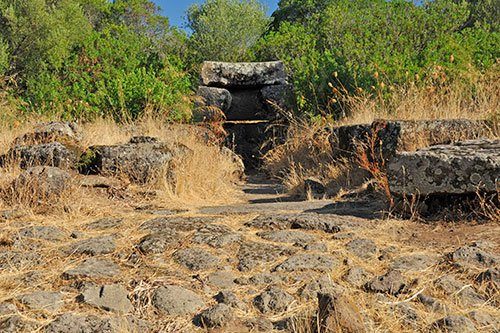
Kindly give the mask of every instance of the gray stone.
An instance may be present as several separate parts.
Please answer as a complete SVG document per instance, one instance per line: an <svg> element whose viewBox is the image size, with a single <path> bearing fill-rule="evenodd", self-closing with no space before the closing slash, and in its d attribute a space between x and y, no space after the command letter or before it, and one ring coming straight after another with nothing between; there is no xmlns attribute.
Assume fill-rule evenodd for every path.
<svg viewBox="0 0 500 333"><path fill-rule="evenodd" d="M122 225L124 219L120 218L106 217L87 224L86 223L86 228L90 230L104 230L116 228Z"/></svg>
<svg viewBox="0 0 500 333"><path fill-rule="evenodd" d="M59 228L52 226L42 226L32 226L21 229L18 233L20 237L25 238L30 238L41 239L49 241L60 241L67 238L67 234Z"/></svg>
<svg viewBox="0 0 500 333"><path fill-rule="evenodd" d="M239 278L235 280L235 282L241 285L264 285L279 284L283 282L283 278L279 275L276 273L259 273L249 278L243 277L245 278Z"/></svg>
<svg viewBox="0 0 500 333"><path fill-rule="evenodd" d="M155 290L152 297L152 304L160 311L164 314L173 316L177 316L194 313L200 309L205 305L202 299L198 295L191 291L178 286L169 285L167 286L162 286Z"/></svg>
<svg viewBox="0 0 500 333"><path fill-rule="evenodd" d="M131 311L133 307L128 297L128 291L124 286L116 284L111 285L94 285L86 288L79 297L79 300L83 303L109 311L120 313L127 313Z"/></svg>
<svg viewBox="0 0 500 333"><path fill-rule="evenodd" d="M120 274L120 269L118 265L112 261L108 259L96 258L90 258L83 261L78 265L74 268L65 271L62 276L65 279L92 278L109 278L114 277Z"/></svg>
<svg viewBox="0 0 500 333"><path fill-rule="evenodd" d="M200 228L195 233L192 238L193 242L200 244L207 244L213 247L218 248L234 243L239 242L242 238L240 234L235 232L228 227L224 225L209 224Z"/></svg>
<svg viewBox="0 0 500 333"><path fill-rule="evenodd" d="M280 313L286 311L291 304L294 300L294 297L283 290L275 286L269 288L261 294L256 297L253 302L255 306L261 313L266 314L275 314Z"/></svg>
<svg viewBox="0 0 500 333"><path fill-rule="evenodd" d="M318 279L312 281L304 286L300 291L300 295L301 297L309 300L317 298L318 293L325 293L337 290L337 291L343 289L339 285L333 282L329 276L323 276Z"/></svg>
<svg viewBox="0 0 500 333"><path fill-rule="evenodd" d="M254 87L279 84L286 84L286 76L284 64L278 61L274 62L246 63L235 63L215 62L205 61L202 66L201 74L202 84L206 86L227 87Z"/></svg>
<svg viewBox="0 0 500 333"><path fill-rule="evenodd" d="M219 303L225 304L231 307L239 309L245 311L247 309L246 304L239 300L237 296L232 292L231 291L223 290L218 293L214 298Z"/></svg>
<svg viewBox="0 0 500 333"><path fill-rule="evenodd" d="M368 291L388 294L396 296L405 290L406 284L404 279L400 272L395 270L391 270L383 275L377 277L373 279L364 286Z"/></svg>
<svg viewBox="0 0 500 333"><path fill-rule="evenodd" d="M12 315L14 316L9 316L5 318L0 317L0 332L7 333L32 332L37 331L39 325L36 321L27 320L24 316L18 315Z"/></svg>
<svg viewBox="0 0 500 333"><path fill-rule="evenodd" d="M5 251L0 252L0 268L7 270L13 269L18 270L22 270L26 268L30 268L43 264L44 259L40 253L34 252Z"/></svg>
<svg viewBox="0 0 500 333"><path fill-rule="evenodd" d="M46 326L43 332L48 333L109 333L132 332L148 332L150 331L144 323L144 322L130 318L103 318L92 315L80 315L69 313L67 313L60 316Z"/></svg>
<svg viewBox="0 0 500 333"><path fill-rule="evenodd" d="M255 318L250 318L246 320L245 320L244 324L250 331L251 332L262 332L264 333L273 332L274 326L272 322L268 319L264 317L259 317Z"/></svg>
<svg viewBox="0 0 500 333"><path fill-rule="evenodd" d="M293 99L293 89L292 85L288 84L280 84L278 85L272 85L263 87L260 91L261 98L264 104L269 115L275 115L279 112L276 111L284 111L289 112L295 105ZM270 117L268 116L263 119L269 119ZM278 108L278 110L275 109Z"/></svg>
<svg viewBox="0 0 500 333"><path fill-rule="evenodd" d="M446 275L435 281L435 285L449 295L453 295L457 297L463 305L469 306L480 305L486 303L486 299L481 295L476 292L471 286L464 283L456 279L451 275Z"/></svg>
<svg viewBox="0 0 500 333"><path fill-rule="evenodd" d="M417 298L427 309L433 312L440 311L445 311L447 310L446 306L433 297L429 296L425 294L418 294Z"/></svg>
<svg viewBox="0 0 500 333"><path fill-rule="evenodd" d="M377 248L374 241L369 239L355 239L347 243L346 247L348 251L361 258L366 259L372 258L377 252Z"/></svg>
<svg viewBox="0 0 500 333"><path fill-rule="evenodd" d="M78 142L81 138L81 133L76 123L68 122L50 122L46 123L41 123L36 125L33 131L15 139L14 144L15 146L22 145L30 145L48 143L58 141L63 143L74 142Z"/></svg>
<svg viewBox="0 0 500 333"><path fill-rule="evenodd" d="M50 142L52 143L47 143L35 145L21 146L16 146L8 152L8 156L19 164L22 169L38 166L47 166L56 167L64 169L71 169L76 168L79 157L80 157L81 151L78 147L68 147L58 142Z"/></svg>
<svg viewBox="0 0 500 333"><path fill-rule="evenodd" d="M227 89L211 87L204 86L200 86L197 91L197 95L203 100L198 106L202 107L204 106L215 107L219 109L223 112L228 111L231 106L232 102L232 98L231 94Z"/></svg>
<svg viewBox="0 0 500 333"><path fill-rule="evenodd" d="M469 245L464 246L459 248L450 254L449 253L449 257L455 264L460 265L478 267L491 267L497 265L500 261L499 257L498 255L487 252L487 247L481 243L476 242Z"/></svg>
<svg viewBox="0 0 500 333"><path fill-rule="evenodd" d="M486 312L478 310L475 310L468 313L468 317L474 321L479 327L482 331L492 330L494 333L496 329L497 330L500 323L500 319L496 318L492 315Z"/></svg>
<svg viewBox="0 0 500 333"><path fill-rule="evenodd" d="M204 310L198 317L200 326L209 328L222 327L227 325L233 318L233 314L232 310L228 305L224 304L217 304L208 309Z"/></svg>
<svg viewBox="0 0 500 333"><path fill-rule="evenodd" d="M63 303L62 296L60 292L43 291L37 291L31 293L22 295L18 297L18 301L33 310L44 310L50 312L56 312L62 307Z"/></svg>
<svg viewBox="0 0 500 333"><path fill-rule="evenodd" d="M358 333L367 332L360 309L343 293L339 292L330 291L328 292L318 294L318 319L321 332L335 332Z"/></svg>
<svg viewBox="0 0 500 333"><path fill-rule="evenodd" d="M251 120L262 120L266 119L270 117L265 111L265 106L259 95L261 91L258 89L247 89L243 90L238 90L232 91L232 105L226 113L226 117L228 121Z"/></svg>
<svg viewBox="0 0 500 333"><path fill-rule="evenodd" d="M157 233L148 235L142 238L139 243L138 247L142 252L146 254L153 253L162 253L168 250L174 249L181 244L183 239L181 234L173 230Z"/></svg>
<svg viewBox="0 0 500 333"><path fill-rule="evenodd" d="M148 230L154 232L158 232L169 231L172 229L176 231L187 232L199 229L203 227L207 224L211 223L217 220L217 218L211 217L161 217L146 221L139 228L143 230Z"/></svg>
<svg viewBox="0 0 500 333"><path fill-rule="evenodd" d="M434 322L431 327L431 330L437 332L460 333L466 333L477 332L475 327L471 320L463 316L457 315L449 315Z"/></svg>
<svg viewBox="0 0 500 333"><path fill-rule="evenodd" d="M438 260L437 256L424 254L415 253L417 254L412 254L396 258L391 265L392 270L393 269L407 271L422 271L427 269L437 264Z"/></svg>
<svg viewBox="0 0 500 333"><path fill-rule="evenodd" d="M220 259L203 249L199 248L189 248L176 251L173 256L174 261L186 267L191 270L204 270L216 267L220 263Z"/></svg>
<svg viewBox="0 0 500 333"><path fill-rule="evenodd" d="M216 287L226 289L230 289L237 285L234 283L236 277L235 276L232 272L226 271L217 271L212 273L207 276L207 283Z"/></svg>
<svg viewBox="0 0 500 333"><path fill-rule="evenodd" d="M363 222L351 216L332 215L328 216L314 213L302 213L298 214L263 215L262 215L244 224L249 227L271 230L297 229L312 230L320 230L329 233L336 233L344 230L348 228L359 226Z"/></svg>
<svg viewBox="0 0 500 333"><path fill-rule="evenodd" d="M331 256L322 254L313 254L308 253L304 254L297 254L289 258L281 264L274 269L277 271L292 271L315 270L325 272L331 271L331 270L339 265L339 261Z"/></svg>
<svg viewBox="0 0 500 333"><path fill-rule="evenodd" d="M15 193L30 193L31 200L44 201L60 198L64 191L69 188L70 175L66 172L56 167L42 166L38 166L36 167L30 168L20 174L18 178L13 182L12 186Z"/></svg>
<svg viewBox="0 0 500 333"><path fill-rule="evenodd" d="M94 256L102 254L108 254L114 252L116 248L114 236L101 236L99 237L91 238L78 241L68 246L63 249L63 253L69 255L75 254L76 255L82 255L82 254Z"/></svg>
<svg viewBox="0 0 500 333"><path fill-rule="evenodd" d="M316 237L310 234L301 231L293 230L277 230L275 231L271 231L259 232L257 235L262 238L269 241L287 243L293 243L304 244L312 242L316 240Z"/></svg>
<svg viewBox="0 0 500 333"><path fill-rule="evenodd" d="M159 176L164 174L168 181L172 181L172 170L169 162L175 159L185 155L190 151L187 147L177 143L168 144L160 142L153 138L145 140L138 138L132 138L129 143L120 145L102 146L95 146L91 147L82 158L80 172L87 174L100 174L106 176L127 176L132 182L143 184Z"/></svg>
<svg viewBox="0 0 500 333"><path fill-rule="evenodd" d="M272 262L278 259L282 256L292 254L294 250L288 247L275 245L264 243L251 242L247 242L242 244L238 253L238 261L239 259L238 269L242 271L247 271L264 264Z"/></svg>
<svg viewBox="0 0 500 333"><path fill-rule="evenodd" d="M414 307L406 303L401 303L394 306L393 305L393 309L397 317L406 325L412 326L417 331L421 322L421 319Z"/></svg>
<svg viewBox="0 0 500 333"><path fill-rule="evenodd" d="M413 152L397 153L388 165L388 172L389 184L392 192L397 195L412 194L417 194L422 196L444 194L474 194L478 191L495 193L499 185L500 173L500 140L470 140L447 145L434 146Z"/></svg>
<svg viewBox="0 0 500 333"><path fill-rule="evenodd" d="M491 268L483 272L482 272L477 276L476 281L477 282L481 284L491 284L493 287L498 289L500 286L500 269L495 267L496 268Z"/></svg>
<svg viewBox="0 0 500 333"><path fill-rule="evenodd" d="M306 244L304 247L305 250L310 251L324 252L328 252L328 245L325 243L312 243L310 244Z"/></svg>
<svg viewBox="0 0 500 333"><path fill-rule="evenodd" d="M356 287L360 288L370 281L373 277L373 274L370 273L363 268L361 267L353 267L348 270L348 271L343 277L343 279L352 285Z"/></svg>

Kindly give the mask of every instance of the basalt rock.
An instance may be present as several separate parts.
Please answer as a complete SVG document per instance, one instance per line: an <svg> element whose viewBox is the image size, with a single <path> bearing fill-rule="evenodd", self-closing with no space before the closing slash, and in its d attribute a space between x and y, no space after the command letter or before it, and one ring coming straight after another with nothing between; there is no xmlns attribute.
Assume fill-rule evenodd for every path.
<svg viewBox="0 0 500 333"><path fill-rule="evenodd" d="M500 140L470 140L448 145L439 145L421 149L415 152L405 152L396 154L390 161L388 165L388 172L389 184L392 192L397 195L403 195L408 194L425 196L430 195L473 194L479 191L490 193L496 192L500 184Z"/></svg>
<svg viewBox="0 0 500 333"><path fill-rule="evenodd" d="M281 84L286 84L286 76L284 64L278 61L272 62L245 63L212 62L208 61L203 63L201 74L202 84L206 86L219 87L254 87Z"/></svg>
<svg viewBox="0 0 500 333"><path fill-rule="evenodd" d="M173 176L172 164L174 160L188 154L190 150L186 146L179 144L168 144L151 137L134 137L127 143L122 145L96 146L90 147L88 151L82 156L80 163L80 172L88 174L101 174L107 176L116 176L123 175L128 177L131 181L141 184L146 182L158 176L160 172L165 172L167 179Z"/></svg>

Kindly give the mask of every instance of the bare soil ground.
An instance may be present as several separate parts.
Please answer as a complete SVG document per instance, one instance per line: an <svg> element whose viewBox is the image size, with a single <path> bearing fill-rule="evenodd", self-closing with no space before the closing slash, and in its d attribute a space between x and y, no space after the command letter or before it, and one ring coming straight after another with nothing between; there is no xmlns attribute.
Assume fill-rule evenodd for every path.
<svg viewBox="0 0 500 333"><path fill-rule="evenodd" d="M499 287L500 225L496 223L426 223L386 218L376 194L353 197L336 202L326 200L296 201L284 194L280 185L269 182L262 176L253 176L241 188L241 203L225 206L188 208L119 201L104 201L108 209L84 214L64 213L37 215L21 211L2 211L0 225L0 332L191 332L202 331L225 332L270 332L278 329L287 332L317 332L317 292L338 290L354 303L366 332L427 332L431 330L450 332L499 332ZM324 332L353 332L346 325Z"/></svg>

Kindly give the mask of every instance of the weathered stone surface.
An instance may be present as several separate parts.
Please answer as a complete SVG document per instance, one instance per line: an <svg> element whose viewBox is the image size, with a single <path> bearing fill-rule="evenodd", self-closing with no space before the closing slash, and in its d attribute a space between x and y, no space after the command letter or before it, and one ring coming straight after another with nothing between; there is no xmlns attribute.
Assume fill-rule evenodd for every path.
<svg viewBox="0 0 500 333"><path fill-rule="evenodd" d="M62 277L66 279L85 278L108 278L116 276L120 273L120 269L118 265L112 261L108 259L94 258L90 258L85 260L78 265L74 268L68 270L63 273Z"/></svg>
<svg viewBox="0 0 500 333"><path fill-rule="evenodd" d="M102 236L100 237L91 238L78 241L64 248L62 252L69 255L74 254L78 255L83 254L89 255L93 256L103 254L108 254L114 252L116 248L114 236Z"/></svg>
<svg viewBox="0 0 500 333"><path fill-rule="evenodd" d="M302 213L298 214L263 215L262 215L244 224L249 227L271 230L296 229L313 230L320 230L329 233L335 233L347 228L358 226L360 222L351 216L329 216L313 213Z"/></svg>
<svg viewBox="0 0 500 333"><path fill-rule="evenodd" d="M167 286L159 287L154 293L152 299L152 304L164 314L175 316L194 313L200 309L205 305L202 299L198 295L191 291L178 286L169 285Z"/></svg>
<svg viewBox="0 0 500 333"><path fill-rule="evenodd" d="M199 106L202 107L204 106L215 107L219 109L223 112L227 112L231 106L232 102L232 95L227 89L211 87L204 86L200 86L197 91L197 94L202 100Z"/></svg>
<svg viewBox="0 0 500 333"><path fill-rule="evenodd" d="M397 258L392 262L391 267L393 269L405 271L420 271L425 270L437 264L438 262L438 257L434 255L430 255L421 253L409 254L411 255L402 256Z"/></svg>
<svg viewBox="0 0 500 333"><path fill-rule="evenodd" d="M197 319L199 326L204 327L210 328L221 327L225 326L232 320L233 316L233 311L228 305L224 304L217 304L208 309L201 312Z"/></svg>
<svg viewBox="0 0 500 333"><path fill-rule="evenodd" d="M217 271L212 273L207 276L207 280L208 284L212 285L219 288L226 289L230 289L237 285L234 282L236 278L234 274L235 273L233 273L229 271Z"/></svg>
<svg viewBox="0 0 500 333"><path fill-rule="evenodd" d="M471 320L463 316L457 315L450 315L445 317L434 322L431 327L431 331L436 332L461 333L468 333L477 332L475 327Z"/></svg>
<svg viewBox="0 0 500 333"><path fill-rule="evenodd" d="M260 265L272 262L276 260L280 257L285 255L289 255L293 253L293 249L288 247L262 243L248 242L241 245L238 255L239 262L238 267L239 270L244 271L250 270Z"/></svg>
<svg viewBox="0 0 500 333"><path fill-rule="evenodd" d="M426 147L431 145L446 144L462 140L476 139L487 135L489 131L489 123L484 121L479 121L464 119L453 119L449 120L432 120L410 121L390 121L378 120L370 124L342 126L333 129L332 142L334 153L342 155L351 155L355 154L360 144L367 145L369 141L368 138L374 138L376 142L381 142L382 153L385 158L391 158L396 152L409 151L413 151L419 148Z"/></svg>
<svg viewBox="0 0 500 333"><path fill-rule="evenodd" d="M437 311L444 311L446 310L446 306L444 305L435 298L425 294L419 294L417 297L418 301L419 301L430 311L436 312Z"/></svg>
<svg viewBox="0 0 500 333"><path fill-rule="evenodd" d="M374 241L369 239L355 239L347 243L346 247L348 251L361 258L368 259L372 257L377 253L377 249L376 245Z"/></svg>
<svg viewBox="0 0 500 333"><path fill-rule="evenodd" d="M300 296L308 300L317 298L318 293L326 293L331 292L335 290L341 290L340 286L333 282L329 276L323 276L319 278L308 283L302 288L300 290Z"/></svg>
<svg viewBox="0 0 500 333"><path fill-rule="evenodd" d="M474 321L477 325L479 329L483 331L487 331L492 330L494 333L496 329L497 330L498 330L500 323L500 319L495 317L488 313L483 311L477 310L475 310L468 313L468 317Z"/></svg>
<svg viewBox="0 0 500 333"><path fill-rule="evenodd" d="M290 304L294 301L294 297L278 287L272 286L265 291L254 299L254 304L257 309L264 314L277 313L283 312L287 310Z"/></svg>
<svg viewBox="0 0 500 333"><path fill-rule="evenodd" d="M338 331L352 333L356 333L367 332L360 309L349 299L340 292L333 292L331 291L326 293L318 293L318 300L319 306L318 313L318 317L321 328L321 332L334 332Z"/></svg>
<svg viewBox="0 0 500 333"><path fill-rule="evenodd" d="M160 142L157 139L148 137L134 137L127 144L106 146L91 146L82 158L80 171L87 174L100 174L108 176L125 175L132 181L141 184L146 182L163 173L170 178L170 173L169 162L188 153L189 149L183 145L177 144L168 144Z"/></svg>
<svg viewBox="0 0 500 333"><path fill-rule="evenodd" d="M384 293L396 296L402 292L405 288L406 284L404 279L400 272L395 270L391 270L383 275L375 278L366 284L365 287L368 291L375 292Z"/></svg>
<svg viewBox="0 0 500 333"><path fill-rule="evenodd" d="M249 89L247 90L236 90L231 92L232 96L232 104L230 108L225 112L227 120L233 121L244 120L262 120L269 119L270 115L266 113L265 106L263 102L260 97L260 89Z"/></svg>
<svg viewBox="0 0 500 333"><path fill-rule="evenodd" d="M70 313L67 313L60 316L50 323L44 328L43 332L48 333L110 333L133 332L152 332L146 323L146 322L130 317L125 317L103 318L92 315L83 316Z"/></svg>
<svg viewBox="0 0 500 333"><path fill-rule="evenodd" d="M29 308L33 310L44 310L50 312L54 312L60 309L63 304L62 295L58 292L42 291L38 291L27 294L18 297L18 301Z"/></svg>
<svg viewBox="0 0 500 333"><path fill-rule="evenodd" d="M220 263L220 259L203 249L199 248L190 248L186 249L183 249L175 252L173 256L173 260L191 270L203 270L215 267Z"/></svg>
<svg viewBox="0 0 500 333"><path fill-rule="evenodd" d="M87 287L78 298L81 302L109 311L120 313L126 313L131 311L133 307L128 297L128 292L124 286L116 284L111 285L95 285Z"/></svg>
<svg viewBox="0 0 500 333"><path fill-rule="evenodd" d="M260 90L260 96L266 108L268 116L263 119L270 119L269 116L276 117L277 112L276 108L286 111L290 111L290 109L294 106L293 99L293 87L289 84L281 84L277 85L272 85L264 87Z"/></svg>
<svg viewBox="0 0 500 333"><path fill-rule="evenodd" d="M49 122L47 123L41 123L35 126L34 131L17 138L14 142L14 146L25 145L33 145L53 142L58 141L63 143L72 142L77 142L80 140L81 136L79 129L76 123L66 122Z"/></svg>
<svg viewBox="0 0 500 333"><path fill-rule="evenodd" d="M449 295L452 295L458 299L463 305L468 306L475 306L483 304L486 302L486 298L481 295L475 291L471 285L467 285L464 283L456 279L451 275L446 275L435 281L435 285Z"/></svg>
<svg viewBox="0 0 500 333"><path fill-rule="evenodd" d="M52 199L59 198L69 186L70 175L66 172L58 168L45 166L38 166L36 167L30 168L23 172L12 184L13 190L17 193L30 193L32 200L39 200L44 201Z"/></svg>
<svg viewBox="0 0 500 333"><path fill-rule="evenodd" d="M106 217L87 224L86 223L86 228L90 230L103 230L110 229L118 227L122 224L123 220L122 218Z"/></svg>
<svg viewBox="0 0 500 333"><path fill-rule="evenodd" d="M367 283L373 278L373 274L370 273L363 268L361 267L353 267L348 270L348 271L343 277L343 279L352 285L359 288L366 284Z"/></svg>
<svg viewBox="0 0 500 333"><path fill-rule="evenodd" d="M470 140L448 145L433 146L413 152L405 152L396 154L389 162L388 167L389 184L392 192L397 195L410 194L426 195L447 194L473 194L478 191L495 192L500 184L500 140Z"/></svg>
<svg viewBox="0 0 500 333"><path fill-rule="evenodd" d="M230 291L224 290L220 292L213 298L219 303L225 304L234 308L239 308L237 309L245 310L247 309L246 304L239 300L237 296L232 292Z"/></svg>
<svg viewBox="0 0 500 333"><path fill-rule="evenodd" d="M162 253L169 249L173 249L177 246L180 245L183 239L181 234L173 230L151 234L146 236L141 239L137 247L145 254L154 253Z"/></svg>
<svg viewBox="0 0 500 333"><path fill-rule="evenodd" d="M500 269L495 267L482 272L476 277L476 282L480 283L481 284L490 284L495 288L500 288Z"/></svg>
<svg viewBox="0 0 500 333"><path fill-rule="evenodd" d="M18 235L22 238L30 238L41 239L49 241L60 241L66 238L67 234L59 228L52 226L31 226L29 227L23 228L19 231Z"/></svg>
<svg viewBox="0 0 500 333"><path fill-rule="evenodd" d="M500 257L494 253L490 253L487 245L479 242L474 242L474 243L461 247L456 250L448 255L451 260L456 264L461 266L484 267L491 267L497 265L500 261Z"/></svg>
<svg viewBox="0 0 500 333"><path fill-rule="evenodd" d="M274 62L246 63L235 63L215 62L205 61L202 66L201 74L202 84L206 86L227 87L255 87L269 85L282 84L286 84L286 76L284 64L278 61Z"/></svg>
<svg viewBox="0 0 500 333"><path fill-rule="evenodd" d="M217 220L217 218L209 217L160 217L144 222L139 228L143 230L148 230L156 233L166 231L172 230L172 229L176 231L187 232L199 229L203 227L207 224L211 223Z"/></svg>
<svg viewBox="0 0 500 333"><path fill-rule="evenodd" d="M287 243L293 243L304 244L312 242L317 238L310 234L301 231L295 230L277 230L275 231L271 231L259 232L257 235L262 238L269 241Z"/></svg>
<svg viewBox="0 0 500 333"><path fill-rule="evenodd" d="M79 157L81 153L80 149L74 146L66 146L58 142L52 142L43 144L23 146L16 146L7 153L9 157L19 163L21 168L25 169L36 166L48 166L57 167L65 169L69 169L76 168Z"/></svg>
<svg viewBox="0 0 500 333"><path fill-rule="evenodd" d="M241 235L235 232L231 229L224 225L209 224L196 231L192 238L193 242L200 244L207 244L213 247L219 248L233 243L239 242L241 239Z"/></svg>
<svg viewBox="0 0 500 333"><path fill-rule="evenodd" d="M36 266L42 264L44 259L42 255L38 253L34 252L7 251L2 251L4 252L0 252L0 268L7 270L11 269L22 270L23 268Z"/></svg>
<svg viewBox="0 0 500 333"><path fill-rule="evenodd" d="M5 318L0 316L0 331L4 333L32 332L36 331L39 325L37 322L25 319L25 318L19 315L12 315L14 316L9 316Z"/></svg>
<svg viewBox="0 0 500 333"><path fill-rule="evenodd" d="M293 271L314 270L326 272L331 270L339 265L339 261L331 256L330 255L316 254L311 254L308 253L304 254L297 254L289 258L284 262L275 268L276 271Z"/></svg>

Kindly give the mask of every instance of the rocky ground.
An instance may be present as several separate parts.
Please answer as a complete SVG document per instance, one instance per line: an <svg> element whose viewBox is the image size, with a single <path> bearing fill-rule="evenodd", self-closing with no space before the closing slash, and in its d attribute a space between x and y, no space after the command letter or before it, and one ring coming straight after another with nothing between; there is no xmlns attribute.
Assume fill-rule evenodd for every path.
<svg viewBox="0 0 500 333"><path fill-rule="evenodd" d="M321 332L496 332L500 331L499 264L500 228L498 224L457 223L453 224L416 222L386 218L375 196L351 197L339 202L327 201L311 201L295 202L280 193L279 186L254 177L242 189L245 194L243 203L237 205L209 207L186 211L146 205L115 206L108 214L84 218L69 214L59 218L27 214L21 211L2 211L0 226L0 332L192 332L201 331L228 332L314 332L321 325Z"/></svg>

